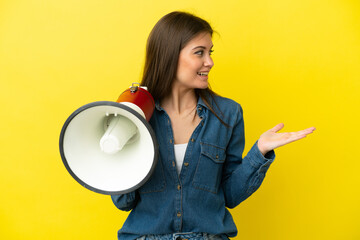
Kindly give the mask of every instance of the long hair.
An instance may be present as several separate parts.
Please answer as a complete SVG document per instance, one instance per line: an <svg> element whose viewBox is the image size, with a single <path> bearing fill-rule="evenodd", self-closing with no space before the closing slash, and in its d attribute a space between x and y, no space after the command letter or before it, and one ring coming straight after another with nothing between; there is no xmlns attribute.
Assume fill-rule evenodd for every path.
<svg viewBox="0 0 360 240"><path fill-rule="evenodd" d="M141 85L147 87L149 92L151 93L155 100L160 100L170 94L173 82L176 77L180 52L185 47L187 43L200 33L209 33L212 37L213 30L208 22L200 18L189 13L175 11L164 16L156 23L149 36L147 41L145 65ZM225 124L214 111L213 106L209 105L210 98L214 98L215 94L209 87L205 89L195 89L196 97L201 97L210 110L221 122Z"/></svg>

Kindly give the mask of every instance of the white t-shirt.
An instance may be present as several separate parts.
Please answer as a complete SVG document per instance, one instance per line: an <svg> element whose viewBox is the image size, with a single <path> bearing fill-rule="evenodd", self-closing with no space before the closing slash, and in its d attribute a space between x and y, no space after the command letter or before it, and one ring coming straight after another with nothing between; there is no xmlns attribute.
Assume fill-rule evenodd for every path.
<svg viewBox="0 0 360 240"><path fill-rule="evenodd" d="M176 166L178 174L179 176L183 163L186 150L188 144L186 143L184 144L174 144L174 148L175 156Z"/></svg>

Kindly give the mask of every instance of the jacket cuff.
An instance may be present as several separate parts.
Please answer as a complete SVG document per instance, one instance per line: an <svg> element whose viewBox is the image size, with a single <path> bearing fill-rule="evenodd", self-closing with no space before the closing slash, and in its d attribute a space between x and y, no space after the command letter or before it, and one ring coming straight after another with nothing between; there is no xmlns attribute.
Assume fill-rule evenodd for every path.
<svg viewBox="0 0 360 240"><path fill-rule="evenodd" d="M131 191L133 192L128 193L127 203L129 203L135 200L136 197L135 192L136 191Z"/></svg>
<svg viewBox="0 0 360 240"><path fill-rule="evenodd" d="M266 153L265 156L263 156L259 149L257 144L258 142L257 140L250 150L248 156L250 157L250 161L251 165L255 168L260 168L263 164L269 165L273 162L275 158L275 154L274 150L272 150Z"/></svg>

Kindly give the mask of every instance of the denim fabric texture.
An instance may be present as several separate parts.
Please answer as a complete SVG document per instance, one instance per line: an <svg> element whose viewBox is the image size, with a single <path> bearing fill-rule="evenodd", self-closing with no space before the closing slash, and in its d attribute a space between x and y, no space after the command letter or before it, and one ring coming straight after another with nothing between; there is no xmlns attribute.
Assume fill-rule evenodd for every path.
<svg viewBox="0 0 360 240"><path fill-rule="evenodd" d="M157 235L148 235L137 238L136 240L222 240L224 239L220 237L215 235L212 235L204 233L174 233L176 234ZM224 238L227 239L229 238Z"/></svg>
<svg viewBox="0 0 360 240"><path fill-rule="evenodd" d="M199 98L197 106L197 113L202 120L190 137L180 175L177 174L174 151L174 140L170 118L157 102L150 124L154 130L159 146L159 159L153 174L147 182L137 190L127 194L111 196L113 202L119 210L131 211L127 219L118 233L118 239L122 240L133 239L147 235L158 235L178 233L204 233L229 237L237 236L237 229L230 213L227 208L234 208L257 190L261 184L270 165L275 157L274 151L270 151L264 156L260 153L256 142L245 157L242 157L245 143L243 113L241 105L230 99L217 96L209 102L219 117L230 126L225 126L206 106L203 99Z"/></svg>

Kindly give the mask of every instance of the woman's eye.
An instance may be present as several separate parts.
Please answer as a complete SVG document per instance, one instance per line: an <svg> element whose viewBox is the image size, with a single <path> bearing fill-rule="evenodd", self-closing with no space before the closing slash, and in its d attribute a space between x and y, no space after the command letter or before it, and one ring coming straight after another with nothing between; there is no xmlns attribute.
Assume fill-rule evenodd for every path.
<svg viewBox="0 0 360 240"><path fill-rule="evenodd" d="M204 52L204 50L200 50L200 51L195 52L196 55L203 56ZM213 55L212 54L214 50L210 50L209 53L209 55Z"/></svg>
<svg viewBox="0 0 360 240"><path fill-rule="evenodd" d="M203 51L202 49L201 51L198 51L194 53L197 55L202 56L204 52Z"/></svg>

